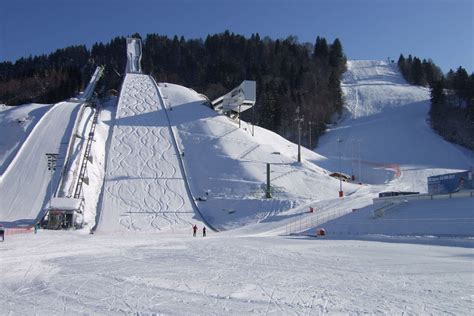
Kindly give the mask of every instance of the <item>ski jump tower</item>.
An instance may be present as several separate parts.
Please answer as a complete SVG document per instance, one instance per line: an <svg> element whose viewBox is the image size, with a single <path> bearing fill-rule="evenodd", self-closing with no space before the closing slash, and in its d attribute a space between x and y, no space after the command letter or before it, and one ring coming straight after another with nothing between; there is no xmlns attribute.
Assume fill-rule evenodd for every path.
<svg viewBox="0 0 474 316"><path fill-rule="evenodd" d="M228 114L231 118L240 117L240 113L247 110L251 108L255 105L256 99L256 82L252 81L244 80L240 85L232 90L228 93L212 101L212 105L215 111L222 114Z"/></svg>
<svg viewBox="0 0 474 316"><path fill-rule="evenodd" d="M141 63L142 53L142 44L140 39L138 38L127 38L126 42L127 44L127 58L126 73L142 73Z"/></svg>

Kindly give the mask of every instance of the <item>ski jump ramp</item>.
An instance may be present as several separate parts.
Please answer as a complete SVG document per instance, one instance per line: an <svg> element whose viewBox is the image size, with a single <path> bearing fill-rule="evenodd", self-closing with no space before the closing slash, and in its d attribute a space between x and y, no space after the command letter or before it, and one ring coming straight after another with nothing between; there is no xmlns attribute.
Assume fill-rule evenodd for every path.
<svg viewBox="0 0 474 316"><path fill-rule="evenodd" d="M124 79L110 142L99 223L97 228L99 232L128 231L146 231L189 232L192 224L202 220L194 211L192 197L187 193L185 179L181 170L177 149L173 143L173 138L165 110L161 101L157 87L154 81L147 75L128 73Z"/></svg>
<svg viewBox="0 0 474 316"><path fill-rule="evenodd" d="M141 40L137 38L127 38L126 43L127 41L127 59L126 72L129 73L142 73L141 65L142 51L142 47Z"/></svg>
<svg viewBox="0 0 474 316"><path fill-rule="evenodd" d="M81 103L77 102L62 102L53 106L43 117L35 127L0 180L0 223L7 227L16 227L20 225L30 226L34 224L44 216L44 209L50 199L49 193L51 178L51 174L47 167L46 153L58 153L59 155L55 171L52 178L54 190L59 182L63 162L67 151L68 143Z"/></svg>

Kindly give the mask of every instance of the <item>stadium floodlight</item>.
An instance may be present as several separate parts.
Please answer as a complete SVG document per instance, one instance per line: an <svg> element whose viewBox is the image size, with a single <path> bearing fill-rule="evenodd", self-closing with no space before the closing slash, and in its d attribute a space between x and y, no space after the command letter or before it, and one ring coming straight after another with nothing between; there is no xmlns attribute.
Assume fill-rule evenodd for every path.
<svg viewBox="0 0 474 316"><path fill-rule="evenodd" d="M56 153L46 153L47 161L47 166L51 176L50 183L50 200L49 207L51 210L51 204L53 196L53 176L54 172L56 169L56 163L58 154Z"/></svg>
<svg viewBox="0 0 474 316"><path fill-rule="evenodd" d="M298 139L298 148L297 161L300 162L301 162L301 137L302 123L304 120L304 116L300 116L300 107L298 106L295 111L296 115L295 122L297 123Z"/></svg>

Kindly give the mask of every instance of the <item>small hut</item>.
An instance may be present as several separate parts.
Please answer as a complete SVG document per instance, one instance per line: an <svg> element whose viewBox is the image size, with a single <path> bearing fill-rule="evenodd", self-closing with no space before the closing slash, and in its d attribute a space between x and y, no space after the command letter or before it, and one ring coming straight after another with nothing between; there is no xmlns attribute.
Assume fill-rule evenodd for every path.
<svg viewBox="0 0 474 316"><path fill-rule="evenodd" d="M51 205L47 213L47 229L52 229L56 230L63 229L78 228L82 227L83 221L83 200L75 198L53 198L51 201Z"/></svg>

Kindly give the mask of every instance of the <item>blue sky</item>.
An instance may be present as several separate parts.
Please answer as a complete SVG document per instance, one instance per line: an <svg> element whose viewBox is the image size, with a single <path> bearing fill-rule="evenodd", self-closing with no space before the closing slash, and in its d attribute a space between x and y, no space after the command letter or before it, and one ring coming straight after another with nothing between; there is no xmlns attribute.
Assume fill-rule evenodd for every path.
<svg viewBox="0 0 474 316"><path fill-rule="evenodd" d="M89 48L95 41L107 41L118 35L156 33L170 35L183 35L187 38L204 37L208 34L219 33L227 29L233 32L246 35L257 32L263 37L284 38L290 35L296 35L300 42L314 42L317 35L324 36L330 41L337 37L341 39L346 55L351 59L397 59L400 53L411 54L424 58L431 58L445 71L462 65L470 72L474 71L474 0L266 0L127 0L0 0L0 59L13 61L20 57L51 52L58 48L74 44L86 44Z"/></svg>

